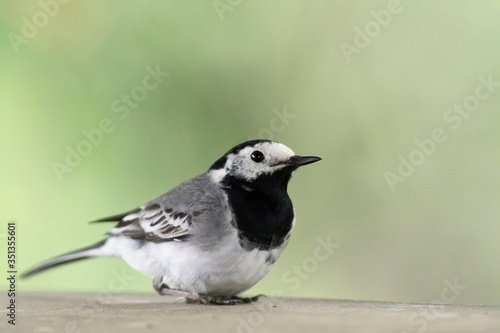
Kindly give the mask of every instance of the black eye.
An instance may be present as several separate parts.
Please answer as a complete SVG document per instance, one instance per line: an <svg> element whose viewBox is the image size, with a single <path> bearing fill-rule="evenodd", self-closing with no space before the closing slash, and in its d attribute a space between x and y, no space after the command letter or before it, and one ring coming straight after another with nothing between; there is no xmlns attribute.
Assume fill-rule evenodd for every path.
<svg viewBox="0 0 500 333"><path fill-rule="evenodd" d="M254 162L259 163L263 161L264 159L264 154L261 152L257 150L255 151L253 151L251 155L251 158Z"/></svg>

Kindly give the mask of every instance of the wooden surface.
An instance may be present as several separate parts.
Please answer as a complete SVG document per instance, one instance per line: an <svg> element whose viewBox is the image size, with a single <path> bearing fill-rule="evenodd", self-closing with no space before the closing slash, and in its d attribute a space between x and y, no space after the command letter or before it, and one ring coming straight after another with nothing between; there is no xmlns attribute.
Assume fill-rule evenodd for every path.
<svg viewBox="0 0 500 333"><path fill-rule="evenodd" d="M374 333L449 332L500 333L500 307L465 305L436 305L317 299L261 298L257 303L233 306L210 306L186 304L166 296L136 294L46 293L24 292L17 296L16 326L7 324L7 311L2 302L1 313L0 332L44 333L129 332L268 332L355 332ZM1 300L7 301L4 295Z"/></svg>

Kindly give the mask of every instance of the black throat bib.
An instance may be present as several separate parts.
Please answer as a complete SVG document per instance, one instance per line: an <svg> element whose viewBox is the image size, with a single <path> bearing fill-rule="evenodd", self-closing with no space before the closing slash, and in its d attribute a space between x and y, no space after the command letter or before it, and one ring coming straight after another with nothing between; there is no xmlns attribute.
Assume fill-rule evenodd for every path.
<svg viewBox="0 0 500 333"><path fill-rule="evenodd" d="M235 218L235 225L239 232L240 244L247 249L270 250L281 246L290 232L294 217L293 206L287 192L287 185L291 175L291 171L284 170L272 175L264 175L251 182L229 176L225 177L222 182L223 187L228 196L229 204L233 211Z"/></svg>

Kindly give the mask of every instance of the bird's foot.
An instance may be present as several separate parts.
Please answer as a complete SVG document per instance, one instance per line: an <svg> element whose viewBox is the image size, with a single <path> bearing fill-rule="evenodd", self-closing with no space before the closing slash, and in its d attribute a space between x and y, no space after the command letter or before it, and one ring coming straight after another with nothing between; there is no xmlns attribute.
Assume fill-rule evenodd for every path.
<svg viewBox="0 0 500 333"><path fill-rule="evenodd" d="M260 294L253 297L242 297L234 296L230 297L214 296L210 296L206 295L198 294L196 298L186 297L186 303L192 304L219 305L230 305L245 304L257 301L260 297L265 295Z"/></svg>

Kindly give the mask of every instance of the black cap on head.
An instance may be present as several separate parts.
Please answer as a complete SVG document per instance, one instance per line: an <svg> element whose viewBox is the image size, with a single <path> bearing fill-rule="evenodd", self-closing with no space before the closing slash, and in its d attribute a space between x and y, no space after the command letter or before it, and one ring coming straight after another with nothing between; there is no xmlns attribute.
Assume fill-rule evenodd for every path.
<svg viewBox="0 0 500 333"><path fill-rule="evenodd" d="M258 140L250 140L242 143L236 146L235 146L229 150L210 167L209 170L220 169L224 166L227 160L227 156L231 154L236 154L240 151L246 147L253 146L259 143L266 142L272 142L272 140L260 139L256 139Z"/></svg>

